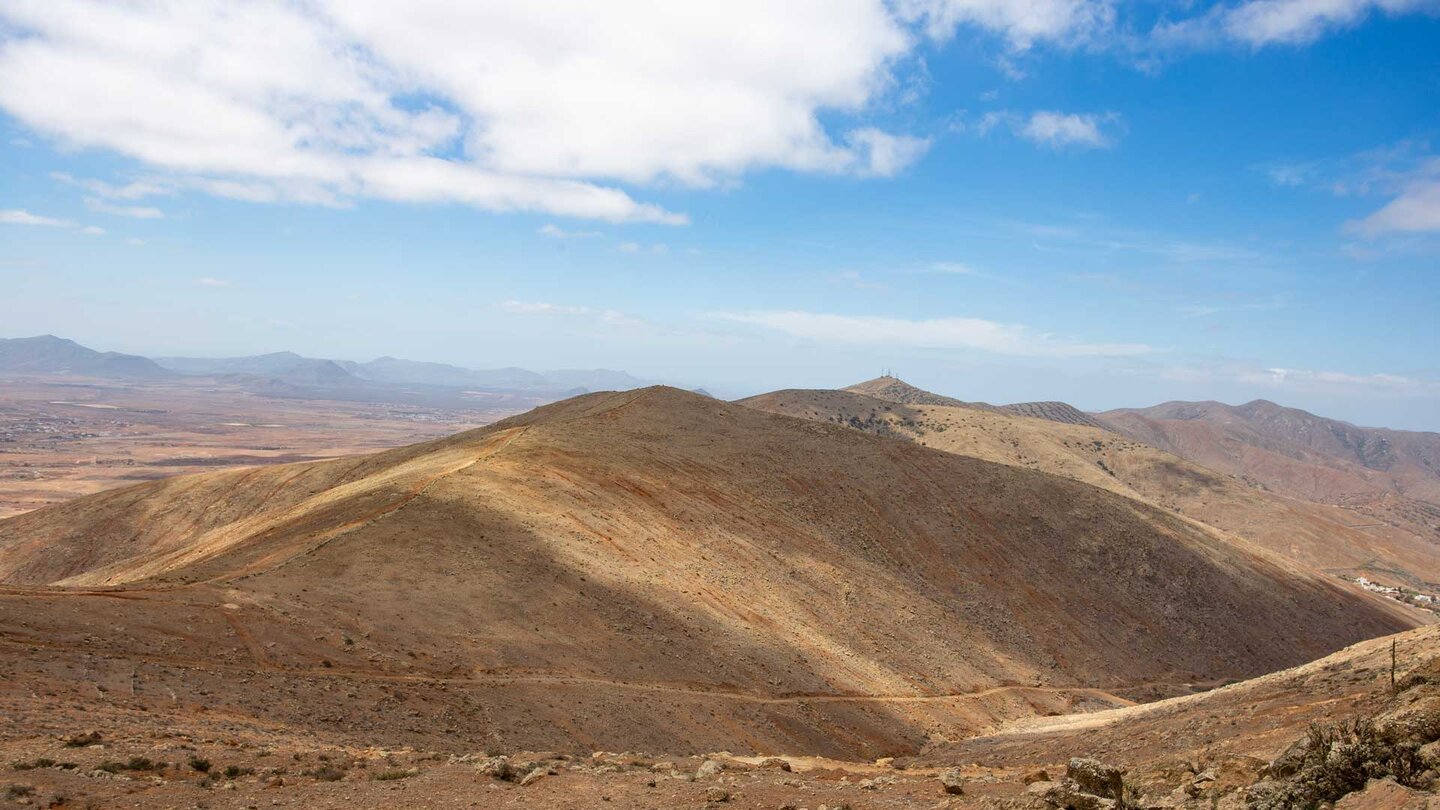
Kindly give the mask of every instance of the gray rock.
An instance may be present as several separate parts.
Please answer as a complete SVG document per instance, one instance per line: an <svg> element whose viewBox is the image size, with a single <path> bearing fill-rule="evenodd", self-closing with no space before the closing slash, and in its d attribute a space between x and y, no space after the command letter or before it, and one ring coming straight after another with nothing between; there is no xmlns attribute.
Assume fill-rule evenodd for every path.
<svg viewBox="0 0 1440 810"><path fill-rule="evenodd" d="M713 777L723 772L725 768L723 764L715 760L707 759L700 765L695 774L696 778L704 778Z"/></svg>
<svg viewBox="0 0 1440 810"><path fill-rule="evenodd" d="M1075 783L1082 792L1100 797L1118 800L1123 798L1123 771L1091 758L1072 758L1068 763L1066 776Z"/></svg>
<svg viewBox="0 0 1440 810"><path fill-rule="evenodd" d="M951 769L942 773L939 778L942 789L944 793L952 795L960 795L964 793L965 780L961 772L956 769Z"/></svg>
<svg viewBox="0 0 1440 810"><path fill-rule="evenodd" d="M530 785L549 775L549 768L537 767L529 772L521 779L519 783L522 787Z"/></svg>

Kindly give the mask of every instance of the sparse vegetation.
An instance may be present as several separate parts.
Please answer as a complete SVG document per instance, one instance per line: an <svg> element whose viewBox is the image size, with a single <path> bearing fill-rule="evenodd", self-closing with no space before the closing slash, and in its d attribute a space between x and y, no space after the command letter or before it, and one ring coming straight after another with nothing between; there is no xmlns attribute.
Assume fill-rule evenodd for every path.
<svg viewBox="0 0 1440 810"><path fill-rule="evenodd" d="M66 747L77 748L90 746L101 742L102 738L101 734L97 731L92 731L81 734L72 736L64 742Z"/></svg>
<svg viewBox="0 0 1440 810"><path fill-rule="evenodd" d="M224 768L223 773L227 779L234 779L243 776L251 775L255 772L253 768L234 765L229 765Z"/></svg>
<svg viewBox="0 0 1440 810"><path fill-rule="evenodd" d="M191 757L188 762L189 766L194 770L201 773L208 773L211 768L211 762L207 759L196 757Z"/></svg>
<svg viewBox="0 0 1440 810"><path fill-rule="evenodd" d="M310 776L320 781L332 782L339 781L344 778L346 771L336 766L328 764L315 769L303 772L302 775Z"/></svg>
<svg viewBox="0 0 1440 810"><path fill-rule="evenodd" d="M377 781L390 781L406 779L414 775L411 771L395 769L381 771L373 775L373 779Z"/></svg>
<svg viewBox="0 0 1440 810"><path fill-rule="evenodd" d="M1406 787L1424 788L1421 776L1428 768L1418 750L1426 740L1409 729L1377 725L1372 719L1363 718L1329 725L1313 725L1305 738L1290 749L1272 768L1272 775L1283 781L1264 783L1252 790L1248 805L1254 810L1310 810L1338 800L1350 793L1364 789L1369 780L1389 778ZM1428 731L1434 731L1437 724L1431 723Z"/></svg>

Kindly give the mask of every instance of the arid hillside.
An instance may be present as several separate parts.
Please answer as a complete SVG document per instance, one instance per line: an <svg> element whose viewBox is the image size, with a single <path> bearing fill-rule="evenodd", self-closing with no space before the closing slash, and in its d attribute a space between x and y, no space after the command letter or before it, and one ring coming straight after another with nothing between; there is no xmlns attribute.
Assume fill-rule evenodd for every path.
<svg viewBox="0 0 1440 810"><path fill-rule="evenodd" d="M937 405L972 408L982 410L991 410L995 407L982 402L966 402L955 398L937 394L912 386L894 376L884 376L850 386L842 390L879 399L906 404L929 405Z"/></svg>
<svg viewBox="0 0 1440 810"><path fill-rule="evenodd" d="M1351 510L1278 496L1231 476L1194 464L1137 439L1106 430L995 411L919 404L905 405L843 391L786 390L742 401L751 407L908 440L945 451L1071 478L1155 505L1247 539L1309 567L1433 591L1440 582L1440 556L1428 540L1401 528L1359 520Z"/></svg>
<svg viewBox="0 0 1440 810"><path fill-rule="evenodd" d="M62 694L165 701L168 714L205 711L255 718L354 744L466 747L496 743L533 749L788 752L870 756L916 750L929 740L958 739L1008 719L1125 704L1123 694L1255 675L1309 660L1356 641L1416 625L1407 610L1305 570L1233 537L1090 484L660 388L577 397L465 434L375 455L171 479L87 497L0 522L0 644L28 654L9 658L9 682Z"/></svg>
<svg viewBox="0 0 1440 810"><path fill-rule="evenodd" d="M1096 415L1109 428L1214 469L1244 478L1277 493L1318 502L1343 506L1354 513L1354 523L1397 527L1421 535L1433 543L1440 543L1440 434L1361 427L1258 399L1237 407L1215 402L1172 402L1144 409L1118 410Z"/></svg>
<svg viewBox="0 0 1440 810"><path fill-rule="evenodd" d="M1092 416L1065 402L1051 401L1017 403L1001 406L1000 410L1061 423L1081 425L1103 429L1107 427Z"/></svg>

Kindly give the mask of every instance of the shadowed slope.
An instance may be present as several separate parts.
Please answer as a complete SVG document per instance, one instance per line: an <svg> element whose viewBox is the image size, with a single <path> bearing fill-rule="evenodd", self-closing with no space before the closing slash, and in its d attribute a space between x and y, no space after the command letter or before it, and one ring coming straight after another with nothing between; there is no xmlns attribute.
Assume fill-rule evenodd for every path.
<svg viewBox="0 0 1440 810"><path fill-rule="evenodd" d="M1364 574L1373 578L1422 587L1440 581L1440 559L1433 546L1415 535L1381 525L1355 529L1356 517L1346 510L1280 497L1114 432L991 411L923 405L906 406L845 392L785 390L744 400L742 404L768 411L837 424L995 462L1062 475L1163 507L1248 539L1313 568Z"/></svg>
<svg viewBox="0 0 1440 810"><path fill-rule="evenodd" d="M1103 693L1147 682L1242 677L1301 662L1353 641L1413 624L1392 605L1357 594L1168 513L1085 484L710 400L669 388L580 397L445 440L361 458L198 477L93 497L0 523L9 582L128 583L119 589L89 592L13 589L1 597L0 641L53 646L56 664L44 677L65 677L64 657L87 652L138 660L171 689L186 690L214 660L261 677L225 699L242 712L262 687L266 714L317 730L363 729L372 741L497 735L528 745L685 751L723 748L869 755L914 748L928 737L957 737L1014 717L1124 702ZM363 714L363 703L315 687L317 680L349 679L363 693L404 682L407 705L431 720ZM85 630L99 620L112 629L99 638ZM108 547L115 542L138 552L126 559Z"/></svg>

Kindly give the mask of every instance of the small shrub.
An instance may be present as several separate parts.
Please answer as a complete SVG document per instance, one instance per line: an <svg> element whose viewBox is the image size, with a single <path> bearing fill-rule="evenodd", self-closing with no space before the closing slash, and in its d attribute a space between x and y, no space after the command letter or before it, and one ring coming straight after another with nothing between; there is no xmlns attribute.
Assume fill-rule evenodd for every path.
<svg viewBox="0 0 1440 810"><path fill-rule="evenodd" d="M211 762L207 759L196 757L191 757L188 762L189 766L194 770L201 773L209 773L211 766Z"/></svg>
<svg viewBox="0 0 1440 810"><path fill-rule="evenodd" d="M409 771L403 770L385 770L375 774L373 778L377 781L389 781L406 779L413 775Z"/></svg>
<svg viewBox="0 0 1440 810"><path fill-rule="evenodd" d="M233 765L227 765L223 773L227 779L234 779L243 776L254 774L254 769L252 768Z"/></svg>
<svg viewBox="0 0 1440 810"><path fill-rule="evenodd" d="M91 731L86 733L72 736L64 742L65 746L75 748L85 747L100 743L102 739L101 734L96 731Z"/></svg>
<svg viewBox="0 0 1440 810"><path fill-rule="evenodd" d="M345 775L345 771L332 765L326 765L305 773L320 781L332 782L341 780Z"/></svg>
<svg viewBox="0 0 1440 810"><path fill-rule="evenodd" d="M1337 801L1350 793L1364 789L1369 780L1389 777L1406 787L1423 788L1421 775L1427 767L1419 753L1420 743L1400 729L1378 727L1369 719L1362 718L1329 726L1312 725L1294 760L1294 768L1287 779L1250 798L1250 806L1259 810L1306 810Z"/></svg>
<svg viewBox="0 0 1440 810"><path fill-rule="evenodd" d="M7 799L14 799L26 797L33 795L35 790L31 785L11 784L6 789L5 795Z"/></svg>

